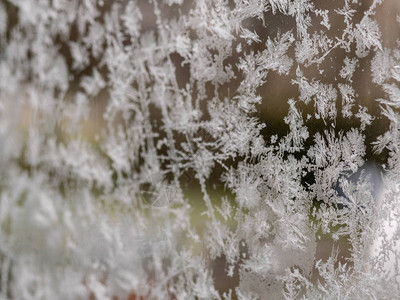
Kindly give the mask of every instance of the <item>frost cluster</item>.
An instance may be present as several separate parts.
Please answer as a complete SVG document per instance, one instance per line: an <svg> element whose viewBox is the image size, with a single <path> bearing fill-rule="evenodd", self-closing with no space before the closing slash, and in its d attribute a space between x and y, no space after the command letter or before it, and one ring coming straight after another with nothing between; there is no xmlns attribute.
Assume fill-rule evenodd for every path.
<svg viewBox="0 0 400 300"><path fill-rule="evenodd" d="M398 299L400 291L400 4L397 0L118 0L1 0L0 5L0 299Z"/></svg>

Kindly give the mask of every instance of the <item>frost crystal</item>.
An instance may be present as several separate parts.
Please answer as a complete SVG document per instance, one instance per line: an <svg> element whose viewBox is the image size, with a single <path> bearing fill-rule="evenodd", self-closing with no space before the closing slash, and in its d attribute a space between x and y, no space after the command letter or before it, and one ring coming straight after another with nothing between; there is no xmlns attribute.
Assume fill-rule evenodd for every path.
<svg viewBox="0 0 400 300"><path fill-rule="evenodd" d="M0 299L397 299L400 292L400 38L400 2L396 0L349 1L281 0L131 0L125 1L81 0L5 0L0 3L0 239Z"/></svg>

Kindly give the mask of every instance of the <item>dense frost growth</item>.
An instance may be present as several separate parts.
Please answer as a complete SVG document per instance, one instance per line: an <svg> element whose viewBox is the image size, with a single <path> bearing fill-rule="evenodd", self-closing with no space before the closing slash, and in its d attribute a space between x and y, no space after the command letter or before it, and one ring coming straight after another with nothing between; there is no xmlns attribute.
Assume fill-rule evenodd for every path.
<svg viewBox="0 0 400 300"><path fill-rule="evenodd" d="M400 41L400 4L397 0L136 0L0 0L0 299L398 299L400 288Z"/></svg>

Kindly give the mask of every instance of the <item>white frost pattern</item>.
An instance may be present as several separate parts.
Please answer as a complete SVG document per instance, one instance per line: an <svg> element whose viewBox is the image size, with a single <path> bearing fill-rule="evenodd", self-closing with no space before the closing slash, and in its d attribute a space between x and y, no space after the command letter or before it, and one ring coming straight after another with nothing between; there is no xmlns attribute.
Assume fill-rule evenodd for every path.
<svg viewBox="0 0 400 300"><path fill-rule="evenodd" d="M124 1L98 0L2 0L0 7L0 299L397 299L400 292L400 30L400 6L398 0L342 1L296 0L128 0Z"/></svg>

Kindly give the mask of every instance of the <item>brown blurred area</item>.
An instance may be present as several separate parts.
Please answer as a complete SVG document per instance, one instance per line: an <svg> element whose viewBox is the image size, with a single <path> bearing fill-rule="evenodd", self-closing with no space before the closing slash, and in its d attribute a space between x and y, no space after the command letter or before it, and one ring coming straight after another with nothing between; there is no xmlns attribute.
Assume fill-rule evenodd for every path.
<svg viewBox="0 0 400 300"><path fill-rule="evenodd" d="M355 104L353 108L353 114L358 104L366 107L371 115L375 118L365 132L367 148L366 158L382 163L386 160L385 154L378 156L374 154L370 145L377 137L385 132L389 126L389 121L381 116L379 104L374 100L386 97L380 87L372 83L370 65L373 55L373 50L366 57L360 58L353 79L353 86L356 92ZM263 97L263 101L260 107L260 118L266 122L271 131L284 134L289 130L282 123L283 116L287 113L288 106L286 100L290 98L296 99L299 93L298 88L290 84L290 80L295 78L296 63L289 76L281 76L274 74L268 74L267 83L259 90ZM382 34L382 48L393 48L400 37L400 27L395 18L400 12L400 2L396 0L388 0L376 9L376 19ZM339 73L346 56L350 58L356 57L354 46L351 53L347 53L342 49L334 49L319 67L324 71L322 75L314 66L303 70L307 78L314 78L324 83L334 84L335 88L338 83L345 83L344 79L340 78ZM314 2L317 8L329 10L331 28L328 32L328 36L332 38L344 29L343 17L333 13L335 9L341 6L344 1L329 1L319 0ZM338 112L334 131L347 130L353 127L359 127L359 120L343 118L340 112L342 99L339 92L336 104ZM329 128L331 124L326 124L321 120L311 119L307 123L311 136L315 133ZM358 23L372 4L373 0L359 1L359 8L353 18ZM312 104L306 105L300 105L305 120L307 113L314 115L314 110ZM319 20L314 19L309 32L322 30ZM270 17L271 27L281 21L275 16Z"/></svg>

